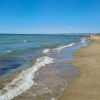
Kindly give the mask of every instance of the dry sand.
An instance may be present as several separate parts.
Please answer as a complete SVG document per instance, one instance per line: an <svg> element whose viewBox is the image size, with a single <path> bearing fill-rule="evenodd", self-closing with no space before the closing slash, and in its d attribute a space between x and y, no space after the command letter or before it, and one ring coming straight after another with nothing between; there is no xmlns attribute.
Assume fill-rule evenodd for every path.
<svg viewBox="0 0 100 100"><path fill-rule="evenodd" d="M59 100L100 100L100 41L93 41L93 43L91 45L87 46L86 47L81 49L76 53L75 57L76 57L73 63L74 63L75 66L79 68L80 72L80 76L76 79L72 81L74 82L69 83L69 84L64 93L60 98Z"/></svg>

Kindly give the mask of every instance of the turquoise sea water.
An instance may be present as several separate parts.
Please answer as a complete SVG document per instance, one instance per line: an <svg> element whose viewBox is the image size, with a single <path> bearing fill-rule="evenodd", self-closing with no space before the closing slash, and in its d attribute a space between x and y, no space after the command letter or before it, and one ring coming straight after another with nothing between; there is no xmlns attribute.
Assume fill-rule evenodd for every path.
<svg viewBox="0 0 100 100"><path fill-rule="evenodd" d="M28 34L28 35L9 34L0 34L0 76L4 75L8 73L15 72L13 71L21 70L27 67L31 66L32 62L32 60L36 59L39 55L41 55L44 49L49 48L58 48L56 47L67 45L71 43L79 43L81 38L85 37L83 36L85 35L41 35L37 34L31 35Z"/></svg>
<svg viewBox="0 0 100 100"><path fill-rule="evenodd" d="M74 58L73 55L77 50L84 46L88 45L91 42L87 40L85 35L53 35L49 35L45 34L39 35L40 34L29 35L7 34L1 34L0 37L0 78L6 79L3 77L5 77L12 73L21 71L20 72L20 74L15 78L12 80L11 78L11 83L10 83L3 88L5 89L0 90L0 100L10 100L16 97L17 99L15 100L18 100L24 98L31 98L35 100L39 100L41 97L41 100L56 100L63 92L69 82L73 79L78 76L79 72L77 68L73 65L68 62L70 61ZM15 74L12 74L12 78L13 76Z"/></svg>

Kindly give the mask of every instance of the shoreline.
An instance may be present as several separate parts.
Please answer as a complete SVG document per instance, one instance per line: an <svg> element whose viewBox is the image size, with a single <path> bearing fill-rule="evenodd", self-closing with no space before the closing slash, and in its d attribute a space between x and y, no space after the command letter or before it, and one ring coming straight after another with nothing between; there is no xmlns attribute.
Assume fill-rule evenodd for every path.
<svg viewBox="0 0 100 100"><path fill-rule="evenodd" d="M35 87L38 88L39 86L34 86L33 84L32 88L29 89L27 91L23 92L24 93L18 96L14 97L14 100L19 100L19 99L26 99L26 98L29 99L30 98L30 100L32 100L34 94L34 91L35 91ZM10 82L8 83L8 81L10 81L13 80L13 78L16 79L14 78L15 76L13 77L13 75L11 75L11 78L9 79L7 78L7 80L4 79L3 81L5 83L7 81L7 83L9 84ZM54 84L53 80L50 78L47 83L47 81L45 81L47 85L48 84L48 86L50 87L48 83L51 80L51 82L49 83ZM59 83L59 85L56 83L58 86L56 87L56 90L58 90L58 88L60 88L61 86L59 87L60 83L58 82ZM52 96L55 97L54 94L50 92L50 96ZM63 94L63 92L62 93L60 93L60 95L57 96L58 98L57 99L58 100L58 98ZM45 97L45 95L42 96L39 96L39 98L44 98ZM49 97L49 93L46 93L46 96ZM60 82L62 81L59 78ZM64 88L63 91L67 88ZM18 76L18 73L16 75ZM55 75L54 75L54 78L55 78ZM58 81L58 80L55 80L55 81ZM36 99L36 100L39 100L39 99ZM58 75L58 72L57 75ZM47 88L48 89L48 87ZM47 90L45 92L47 91ZM32 94L30 95L30 94ZM53 98L53 99L55 99ZM56 74L56 73L55 74ZM44 74L45 75L45 74ZM51 75L52 76L52 75ZM58 78L57 78L58 79ZM41 84L40 84L41 85ZM43 86L44 86L44 85ZM61 90L62 91L62 90ZM58 93L58 92L57 92ZM47 99L46 100L47 100Z"/></svg>
<svg viewBox="0 0 100 100"><path fill-rule="evenodd" d="M70 82L62 95L58 100L100 100L100 78L99 80L100 76L100 42L96 40L93 40L91 44L83 48L82 48L75 53L75 58L73 62L72 61L73 65L74 65L79 69L80 73L80 75L75 79L71 82Z"/></svg>

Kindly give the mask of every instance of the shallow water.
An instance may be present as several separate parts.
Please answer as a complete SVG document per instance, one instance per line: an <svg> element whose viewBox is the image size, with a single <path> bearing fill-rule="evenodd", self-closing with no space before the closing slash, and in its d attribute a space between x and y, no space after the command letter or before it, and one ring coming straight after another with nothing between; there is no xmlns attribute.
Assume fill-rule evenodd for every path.
<svg viewBox="0 0 100 100"><path fill-rule="evenodd" d="M62 92L66 86L68 82L75 78L79 73L78 72L78 71L73 65L69 64L69 60L70 62L73 58L73 54L75 51L88 44L89 42L90 41L86 40L83 42L81 42L81 38L85 37L86 36L78 35L1 35L0 42L1 46L0 53L0 76L2 76L1 78L5 76L5 78L8 74L13 73L17 71L22 71L24 68L24 72L23 72L8 85L6 86L4 88L8 90L2 95L1 93L0 96L0 100L5 100L6 97L10 99L14 98L14 100L22 99L22 100L27 98L30 100L32 100L32 98L39 100L39 98L42 98L42 100L49 100L52 98L57 98ZM16 89L14 86L17 86L17 91ZM29 82L32 84L27 84ZM8 86L11 87L8 89ZM25 88L22 87L24 86ZM20 96L18 95L21 94ZM34 61L34 65L33 63ZM28 81L27 79L28 77ZM13 89L12 87L13 85Z"/></svg>
<svg viewBox="0 0 100 100"><path fill-rule="evenodd" d="M0 66L1 68L0 72L0 76L3 76L9 73L21 70L29 67L32 66L32 60L34 60L40 55L43 53L43 50L52 48L56 48L63 49L61 48L65 45L67 45L71 43L77 43L81 41L79 40L85 36L81 35L35 35L37 34L33 35L22 35L14 34L16 35L10 34L0 34ZM9 67L10 65L10 69Z"/></svg>

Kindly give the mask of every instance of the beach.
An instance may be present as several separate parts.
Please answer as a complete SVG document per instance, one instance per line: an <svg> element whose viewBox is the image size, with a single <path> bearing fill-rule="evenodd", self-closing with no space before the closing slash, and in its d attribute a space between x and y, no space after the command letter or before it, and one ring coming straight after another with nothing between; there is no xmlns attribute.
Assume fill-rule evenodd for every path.
<svg viewBox="0 0 100 100"><path fill-rule="evenodd" d="M78 75L79 77L79 69L74 66L75 65L68 63L74 59L74 53L81 48L87 45L88 45L89 41L87 40L85 35L50 35L46 34L42 35L15 35L11 34L11 35L6 34L4 35L0 35L0 41L1 39L0 46L0 96L0 100L41 100L57 100L63 93L66 88L74 78L75 80Z"/></svg>
<svg viewBox="0 0 100 100"><path fill-rule="evenodd" d="M63 94L59 99L60 100L100 100L100 41L94 40L91 44L81 49L77 52L76 52L74 61L72 63L80 70L80 74L76 79L69 83L69 84L65 90Z"/></svg>
<svg viewBox="0 0 100 100"><path fill-rule="evenodd" d="M48 100L100 100L100 52L100 44L99 40L93 39L91 40L91 44L89 44L89 46L87 41L83 42L76 42L78 43L72 45L72 43L63 47L61 46L57 48L50 49L55 51L54 53L52 52L47 52L49 49L43 49L46 51L42 58L41 56L34 61L33 60L33 65L26 69L22 71L17 71L8 75L5 77L0 79L0 100ZM58 51L56 50L62 50L58 52L56 52ZM73 59L73 55L74 53L74 57ZM32 85L30 84L32 81ZM46 56L44 56L44 55L48 55Z"/></svg>

